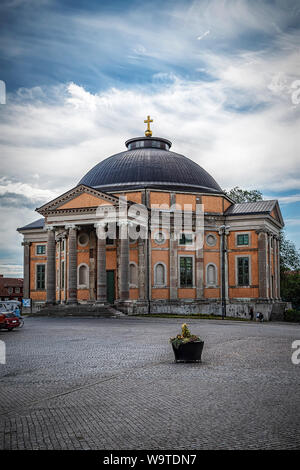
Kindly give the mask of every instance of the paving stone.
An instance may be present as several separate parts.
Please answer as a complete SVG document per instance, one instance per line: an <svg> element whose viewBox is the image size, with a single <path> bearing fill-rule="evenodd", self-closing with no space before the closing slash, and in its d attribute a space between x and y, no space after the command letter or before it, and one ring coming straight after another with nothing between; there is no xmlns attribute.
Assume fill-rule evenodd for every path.
<svg viewBox="0 0 300 470"><path fill-rule="evenodd" d="M6 341L7 365L0 365L0 449L257 449L300 449L299 421L300 415L300 365L296 366L291 363L291 343L300 337L300 326L291 324L192 320L188 321L192 332L201 336L205 342L202 364L175 364L168 338L180 331L181 319L117 318L27 318L23 329L8 333L0 331L0 339Z"/></svg>

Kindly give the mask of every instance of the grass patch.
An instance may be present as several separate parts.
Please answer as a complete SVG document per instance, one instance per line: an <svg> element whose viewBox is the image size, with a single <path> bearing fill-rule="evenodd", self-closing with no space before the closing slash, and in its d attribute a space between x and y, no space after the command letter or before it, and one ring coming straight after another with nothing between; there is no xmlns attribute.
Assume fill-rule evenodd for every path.
<svg viewBox="0 0 300 470"><path fill-rule="evenodd" d="M205 319L222 320L222 316L213 315L205 314L153 314L140 314L136 315L133 315L137 317L142 317L167 318L188 319ZM238 317L233 317L227 316L223 319L225 320L236 321L250 321L249 319Z"/></svg>

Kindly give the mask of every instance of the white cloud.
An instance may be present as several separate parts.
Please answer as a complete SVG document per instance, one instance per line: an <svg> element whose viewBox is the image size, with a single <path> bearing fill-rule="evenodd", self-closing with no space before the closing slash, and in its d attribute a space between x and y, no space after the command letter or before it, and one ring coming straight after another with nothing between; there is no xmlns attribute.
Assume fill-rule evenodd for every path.
<svg viewBox="0 0 300 470"><path fill-rule="evenodd" d="M210 34L210 31L208 30L202 34L196 38L198 39L196 40L201 40L206 37L206 36Z"/></svg>
<svg viewBox="0 0 300 470"><path fill-rule="evenodd" d="M286 218L285 220L285 224L288 226L297 226L299 225L300 227L300 218Z"/></svg>
<svg viewBox="0 0 300 470"><path fill-rule="evenodd" d="M297 9L293 12L284 5L250 1L222 2L216 1L196 1L189 5L173 2L158 13L154 8L145 14L144 5L126 9L123 16L107 14L67 14L51 10L38 21L34 14L22 19L22 30L35 31L32 36L5 37L0 46L14 60L30 51L32 60L42 61L51 47L53 64L80 65L81 73L93 73L102 91L94 93L75 82L51 87L20 88L16 94L10 95L0 117L0 147L2 174L6 176L0 180L0 196L7 196L5 206L0 209L3 235L0 246L6 265L13 254L21 259L21 248L15 251L21 239L14 229L39 217L24 204L20 209L8 207L14 195L25 198L33 203L49 200L74 186L91 167L108 156L124 150L124 140L144 133L144 118L149 114L154 118L153 133L173 140L173 151L187 155L211 173L222 187L229 188L237 185L266 192L300 190L299 143L300 106L292 102L292 85L300 76L299 32L294 28L286 28L290 16L300 15ZM107 70L112 63L115 76L125 70L129 77L136 72L128 67L128 50L135 65L142 63L145 69L139 83L145 79L148 84L106 88ZM211 81L197 81L192 79L194 71L205 72ZM254 40L259 34L266 38L265 47ZM294 196L280 198L283 203L296 202ZM46 27L49 41L43 40ZM201 40L209 35L209 41Z"/></svg>
<svg viewBox="0 0 300 470"><path fill-rule="evenodd" d="M0 264L0 274L3 274L5 278L6 277L15 277L22 278L23 276L23 265L4 264Z"/></svg>
<svg viewBox="0 0 300 470"><path fill-rule="evenodd" d="M266 195L265 199L279 199L277 200L281 203L279 204L286 204L295 203L300 201L300 194L293 194L295 195L283 196L279 196L281 195L269 197L267 196Z"/></svg>

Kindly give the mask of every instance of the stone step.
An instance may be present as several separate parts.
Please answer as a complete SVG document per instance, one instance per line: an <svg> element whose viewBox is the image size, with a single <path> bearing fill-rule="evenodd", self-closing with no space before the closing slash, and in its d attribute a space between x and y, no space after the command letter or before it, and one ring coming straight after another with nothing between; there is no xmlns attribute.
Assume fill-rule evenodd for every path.
<svg viewBox="0 0 300 470"><path fill-rule="evenodd" d="M41 308L38 313L32 314L35 316L52 316L57 317L74 316L85 317L89 316L96 317L117 317L124 316L124 313L117 310L110 305L96 304L87 304L67 305L63 305L59 305L47 306Z"/></svg>

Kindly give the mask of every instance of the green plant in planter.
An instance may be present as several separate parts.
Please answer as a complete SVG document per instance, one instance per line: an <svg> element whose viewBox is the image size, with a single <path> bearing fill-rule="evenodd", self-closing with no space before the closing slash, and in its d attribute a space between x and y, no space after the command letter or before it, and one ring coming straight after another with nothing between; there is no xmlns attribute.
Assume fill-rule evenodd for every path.
<svg viewBox="0 0 300 470"><path fill-rule="evenodd" d="M177 349L178 349L180 345L192 342L202 341L200 337L196 335L192 335L186 323L183 323L181 329L182 327L181 336L179 333L177 336L173 337L170 338L170 343Z"/></svg>

